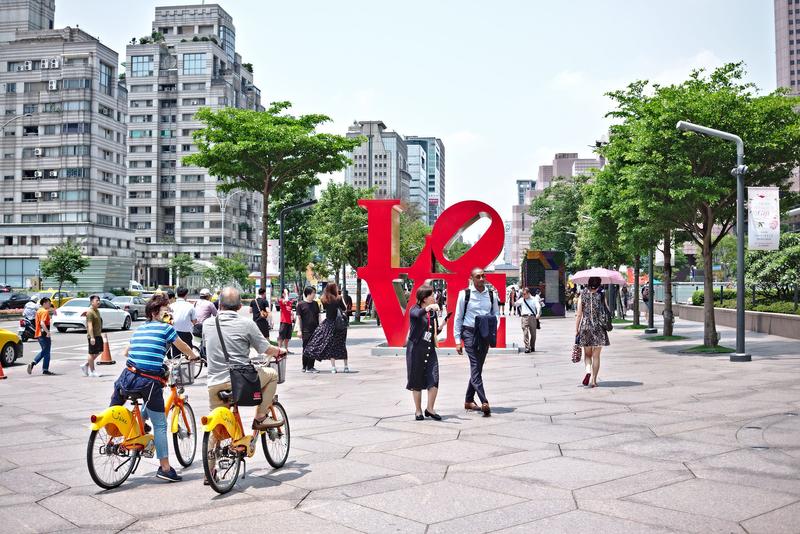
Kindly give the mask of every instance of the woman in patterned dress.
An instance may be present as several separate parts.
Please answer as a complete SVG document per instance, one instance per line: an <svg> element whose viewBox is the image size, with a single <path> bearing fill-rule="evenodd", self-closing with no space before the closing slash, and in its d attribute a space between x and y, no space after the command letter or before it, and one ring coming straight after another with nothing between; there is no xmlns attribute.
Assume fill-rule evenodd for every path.
<svg viewBox="0 0 800 534"><path fill-rule="evenodd" d="M576 332L578 346L583 347L586 373L582 383L585 386L596 387L600 363L600 355L602 347L610 344L604 325L604 318L606 311L606 305L602 294L599 290L602 280L598 277L590 277L587 286L581 290L576 313Z"/></svg>
<svg viewBox="0 0 800 534"><path fill-rule="evenodd" d="M438 320L439 307L431 285L423 284L416 291L416 304L410 309L410 329L406 347L407 375L407 389L411 391L415 406L415 419L420 422L426 416L436 420L441 420L441 416L436 413L434 406L438 391L439 375L439 369L436 351L436 337L439 329ZM421 405L422 389L427 389L427 407L423 413Z"/></svg>
<svg viewBox="0 0 800 534"><path fill-rule="evenodd" d="M346 343L347 329L339 330L335 328L336 317L339 310L346 311L346 307L339 292L338 285L334 283L330 283L325 286L321 299L325 315L325 319L315 331L308 344L303 351L303 356L320 361L330 358L331 364L331 373L336 374L337 370L335 366L335 360L344 360L344 373L350 373Z"/></svg>

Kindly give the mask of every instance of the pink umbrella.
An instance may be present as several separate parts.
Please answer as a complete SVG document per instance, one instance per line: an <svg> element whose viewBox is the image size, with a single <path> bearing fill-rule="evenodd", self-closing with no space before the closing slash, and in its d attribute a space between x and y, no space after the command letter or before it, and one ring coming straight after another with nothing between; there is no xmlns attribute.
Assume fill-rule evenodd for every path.
<svg viewBox="0 0 800 534"><path fill-rule="evenodd" d="M590 269L576 272L571 277L572 281L578 284L587 284L590 277L599 277L602 284L626 285L626 281L620 272L603 268L592 268Z"/></svg>

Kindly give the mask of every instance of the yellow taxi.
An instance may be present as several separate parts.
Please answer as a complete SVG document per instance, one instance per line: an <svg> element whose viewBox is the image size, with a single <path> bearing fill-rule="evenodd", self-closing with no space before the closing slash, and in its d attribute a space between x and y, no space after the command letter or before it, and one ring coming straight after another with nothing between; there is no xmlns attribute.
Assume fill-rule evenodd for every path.
<svg viewBox="0 0 800 534"><path fill-rule="evenodd" d="M55 289L50 288L50 289L38 291L38 292L31 295L32 299L34 296L38 301L45 297L50 298L53 308L58 308L70 300L75 298L64 291L59 292Z"/></svg>
<svg viewBox="0 0 800 534"><path fill-rule="evenodd" d="M0 329L0 359L4 368L12 365L16 359L23 357L23 345L19 336L14 332L4 329Z"/></svg>

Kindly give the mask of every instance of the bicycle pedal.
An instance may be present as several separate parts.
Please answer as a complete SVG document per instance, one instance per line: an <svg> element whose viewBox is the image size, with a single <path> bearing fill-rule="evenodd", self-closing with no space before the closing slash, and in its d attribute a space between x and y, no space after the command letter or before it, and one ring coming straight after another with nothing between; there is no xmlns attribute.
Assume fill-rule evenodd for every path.
<svg viewBox="0 0 800 534"><path fill-rule="evenodd" d="M246 478L246 461L243 457L241 460L242 464L242 474L241 478L244 479Z"/></svg>

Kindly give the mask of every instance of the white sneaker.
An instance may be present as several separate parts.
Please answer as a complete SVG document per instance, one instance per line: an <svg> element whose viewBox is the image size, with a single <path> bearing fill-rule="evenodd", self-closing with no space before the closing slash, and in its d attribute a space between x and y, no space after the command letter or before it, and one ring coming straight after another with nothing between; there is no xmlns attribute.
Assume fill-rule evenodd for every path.
<svg viewBox="0 0 800 534"><path fill-rule="evenodd" d="M88 377L89 375L88 368L88 364L85 363L80 366L80 369L84 377Z"/></svg>
<svg viewBox="0 0 800 534"><path fill-rule="evenodd" d="M343 372L345 373L349 373L350 371L349 367L345 366Z"/></svg>
<svg viewBox="0 0 800 534"><path fill-rule="evenodd" d="M337 369L334 367L332 367L330 372L332 373L330 374L335 374L337 373Z"/></svg>
<svg viewBox="0 0 800 534"><path fill-rule="evenodd" d="M102 376L101 374L96 372L97 371L91 370L93 371L90 371L88 376L98 378Z"/></svg>

